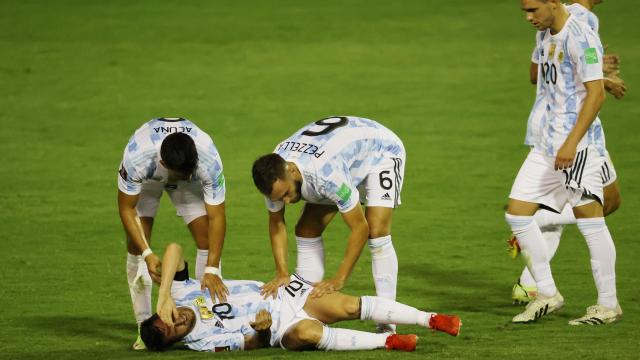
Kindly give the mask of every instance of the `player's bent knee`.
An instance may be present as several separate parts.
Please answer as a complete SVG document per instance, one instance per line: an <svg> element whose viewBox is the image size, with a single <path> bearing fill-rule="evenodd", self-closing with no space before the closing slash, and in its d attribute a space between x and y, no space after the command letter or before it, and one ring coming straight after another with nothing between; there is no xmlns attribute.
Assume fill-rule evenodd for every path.
<svg viewBox="0 0 640 360"><path fill-rule="evenodd" d="M313 238L321 236L324 228L321 223L314 223L306 222L304 223L298 222L295 227L295 235L299 237L309 238Z"/></svg>
<svg viewBox="0 0 640 360"><path fill-rule="evenodd" d="M390 235L391 230L389 226L373 226L369 223L369 237L370 239L374 239Z"/></svg>
<svg viewBox="0 0 640 360"><path fill-rule="evenodd" d="M314 349L320 341L322 337L323 329L322 325L318 321L312 320L301 320L288 330L283 337L282 344L287 350L305 350Z"/></svg>
<svg viewBox="0 0 640 360"><path fill-rule="evenodd" d="M348 319L359 319L361 310L360 298L356 297L348 296L343 303L343 308L345 312Z"/></svg>

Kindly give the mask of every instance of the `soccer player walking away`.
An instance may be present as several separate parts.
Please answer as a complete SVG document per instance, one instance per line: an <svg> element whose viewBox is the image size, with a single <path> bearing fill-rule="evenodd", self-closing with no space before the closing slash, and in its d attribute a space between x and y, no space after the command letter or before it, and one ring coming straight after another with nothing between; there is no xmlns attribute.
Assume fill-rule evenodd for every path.
<svg viewBox="0 0 640 360"><path fill-rule="evenodd" d="M118 202L119 212L127 237L127 276L135 317L138 324L152 315L151 306L152 281L160 282L161 261L150 249L150 240L154 219L163 191L167 192L177 211L189 228L197 247L195 275L210 292L223 301L228 291L222 282L219 266L226 228L225 209L225 185L221 159L211 137L190 121L182 118L156 118L142 125L128 141L120 167L118 181ZM145 349L139 335L132 348L136 350Z"/></svg>
<svg viewBox="0 0 640 360"><path fill-rule="evenodd" d="M299 275L291 275L289 285L278 289L275 297L261 295L261 282L249 280L224 281L230 292L226 302L214 302L208 292L201 292L201 286L198 281L188 277L187 265L183 259L181 247L173 242L167 246L162 263L162 279L159 291L156 314L144 321L141 327L142 338L149 349L160 351L169 349L175 342L182 341L186 349L209 352L251 350L267 347L281 347L287 350L371 350L380 348L408 351L415 350L418 339L416 335L379 334L331 327L327 325L346 320L371 320L379 322L416 325L458 337L462 323L458 316L426 312L388 299L372 296L357 297L346 295L336 291L318 298L310 296L314 287Z"/></svg>
<svg viewBox="0 0 640 360"><path fill-rule="evenodd" d="M536 282L537 294L522 313L515 316L513 322L531 322L564 306L564 299L556 287L551 271L549 249L533 216L542 205L559 213L567 202L571 204L580 231L586 239L589 248L594 279L598 293L597 304L587 308L586 316L570 321L570 325L611 323L623 315L616 296L615 268L615 247L603 216L603 183L601 172L605 159L604 136L602 126L597 115L605 99L602 65L603 47L597 34L585 23L572 16L559 0L520 0L527 20L537 28L536 43L541 71L538 80L546 111L541 135L536 139L513 184L505 218L528 261L527 266Z"/></svg>
<svg viewBox="0 0 640 360"><path fill-rule="evenodd" d="M543 236L548 245L550 259L553 257L559 245L564 225L577 224L571 205L566 204L560 214L546 209L539 209L533 217L541 229ZM543 131L544 122L542 120L546 115L546 106L543 100L544 95L537 81L539 72L543 69L539 65L540 53L536 45L531 58L531 65L530 78L532 83L537 85L536 100L528 120L525 145L534 147L535 139L539 137ZM603 194L604 198L603 213L605 217L617 210L621 203L621 199L616 170L607 150L605 149L605 160L601 172L603 183ZM605 54L603 60L604 86L607 91L618 99L624 98L626 87L623 80L619 78L619 56L614 54ZM598 0L578 0L569 5L564 5L567 11L578 20L586 23L595 33L599 33L599 18L590 10L602 1ZM517 303L527 303L533 299L537 291L535 281L525 266L517 282L512 288L512 302ZM514 259L519 254L516 237L512 237L509 241L511 249L510 253Z"/></svg>
<svg viewBox="0 0 640 360"><path fill-rule="evenodd" d="M273 153L262 156L254 162L252 172L255 185L266 198L266 204L269 211L269 230L276 267L276 277L263 288L265 296L275 295L279 287L289 283L287 260L287 234L285 224L285 205L302 200L306 202L295 228L297 247L297 261L296 272L302 277L317 284L311 295L317 297L342 289L367 242L372 255L372 269L377 296L394 300L396 296L398 261L391 239L391 223L393 211L399 204L406 157L402 141L390 130L373 120L348 116L339 116L319 120L304 127L276 146ZM324 281L324 254L322 233L337 212L341 213L343 219L351 231L343 261L334 275ZM380 324L379 331L395 331L393 326ZM366 210L362 209L361 203L366 204Z"/></svg>

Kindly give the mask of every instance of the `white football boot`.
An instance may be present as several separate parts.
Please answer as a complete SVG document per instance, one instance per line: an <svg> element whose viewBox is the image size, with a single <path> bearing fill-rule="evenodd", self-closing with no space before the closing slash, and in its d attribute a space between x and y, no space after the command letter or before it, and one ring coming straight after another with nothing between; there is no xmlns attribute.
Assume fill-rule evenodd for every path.
<svg viewBox="0 0 640 360"><path fill-rule="evenodd" d="M546 297L540 294L528 304L523 312L515 316L511 321L515 323L526 323L535 321L541 317L561 309L564 304L564 299L558 290L554 296L550 297Z"/></svg>
<svg viewBox="0 0 640 360"><path fill-rule="evenodd" d="M619 319L622 315L622 310L618 304L615 309L611 309L603 306L599 304L587 307L586 314L582 317L569 321L569 325L601 325L611 323Z"/></svg>

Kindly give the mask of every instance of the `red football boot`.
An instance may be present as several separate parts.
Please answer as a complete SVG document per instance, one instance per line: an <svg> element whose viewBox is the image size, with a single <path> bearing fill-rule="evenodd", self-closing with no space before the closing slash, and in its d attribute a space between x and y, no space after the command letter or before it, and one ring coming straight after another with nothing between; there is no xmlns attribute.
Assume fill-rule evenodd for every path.
<svg viewBox="0 0 640 360"><path fill-rule="evenodd" d="M455 315L436 314L431 316L429 320L429 327L432 329L448 333L450 335L454 336L458 336L460 332L460 327L463 325L459 317Z"/></svg>
<svg viewBox="0 0 640 360"><path fill-rule="evenodd" d="M398 350L410 352L415 351L418 339L418 336L414 334L401 335L397 334L393 334L388 336L386 340L385 347L388 350Z"/></svg>

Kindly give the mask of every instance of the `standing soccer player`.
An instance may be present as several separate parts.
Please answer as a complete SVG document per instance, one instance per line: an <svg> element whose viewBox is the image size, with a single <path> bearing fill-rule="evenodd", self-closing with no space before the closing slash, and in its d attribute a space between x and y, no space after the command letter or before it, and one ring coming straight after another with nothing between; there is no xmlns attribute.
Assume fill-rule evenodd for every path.
<svg viewBox="0 0 640 360"><path fill-rule="evenodd" d="M196 264L196 278L201 279L203 289L208 288L211 294L223 300L228 292L220 277L219 264L226 230L225 207L225 186L222 163L218 152L211 138L191 121L180 118L156 118L142 125L128 141L120 167L118 181L118 200L119 212L127 237L127 275L134 313L138 325L152 315L151 304L152 281L160 282L160 260L150 249L150 238L154 219L163 191L167 192L178 213L187 225L197 245ZM144 345L139 336L132 348L136 350L145 349Z"/></svg>
<svg viewBox="0 0 640 360"><path fill-rule="evenodd" d="M391 223L393 211L399 204L406 156L402 141L391 131L375 121L357 117L340 116L319 120L304 127L279 144L272 153L261 157L254 162L252 172L256 187L265 196L269 214L269 229L273 253L276 264L276 277L262 288L266 295L274 295L280 286L288 284L289 280L287 261L287 236L284 217L285 205L302 200L306 201L303 211L295 228L297 247L297 273L308 281L318 282L311 296L318 296L342 289L367 241L372 255L372 269L377 295L392 300L396 297L398 262L391 238ZM322 233L338 211L351 230L344 258L334 276L324 281L324 257ZM394 331L393 327L379 326L381 331ZM366 204L366 211L362 209L361 203Z"/></svg>
<svg viewBox="0 0 640 360"><path fill-rule="evenodd" d="M611 323L623 315L616 297L615 270L615 247L603 216L603 183L600 172L605 160L604 137L602 127L597 115L605 99L602 66L603 49L598 36L587 24L571 16L559 0L520 0L528 21L538 29L536 40L541 75L538 79L546 110L542 131L515 179L505 217L528 260L527 266L535 279L538 291L535 299L527 305L525 311L513 317L513 322L529 322L561 308L565 302L555 285L549 262L549 251L533 215L542 205L559 213L567 202L572 205L579 229L585 238L590 251L592 270L598 293L598 304L588 307L585 316L568 322L573 325Z"/></svg>
<svg viewBox="0 0 640 360"><path fill-rule="evenodd" d="M559 214L545 209L538 210L534 217L542 232L544 238L548 245L550 259L554 256L559 244L565 225L576 224L576 220L571 207L568 203ZM537 137L541 136L545 123L543 119L546 115L546 106L541 86L537 81L540 69L539 62L540 53L536 45L532 53L530 76L531 82L537 85L536 100L528 120L525 145L533 147ZM609 154L605 149L606 158L601 170L603 183L604 208L603 213L605 217L614 212L620 207L621 199L616 170ZM619 69L619 59L617 55L605 55L603 67L605 89L615 97L620 100L626 92L624 81L618 77ZM602 1L598 0L578 0L569 5L565 5L566 10L576 19L586 23L595 33L599 33L599 18L590 10ZM512 288L512 302L517 303L527 303L533 299L537 291L535 281L525 266L517 282ZM517 239L513 236L509 243L511 247L511 254L514 259L518 254Z"/></svg>

